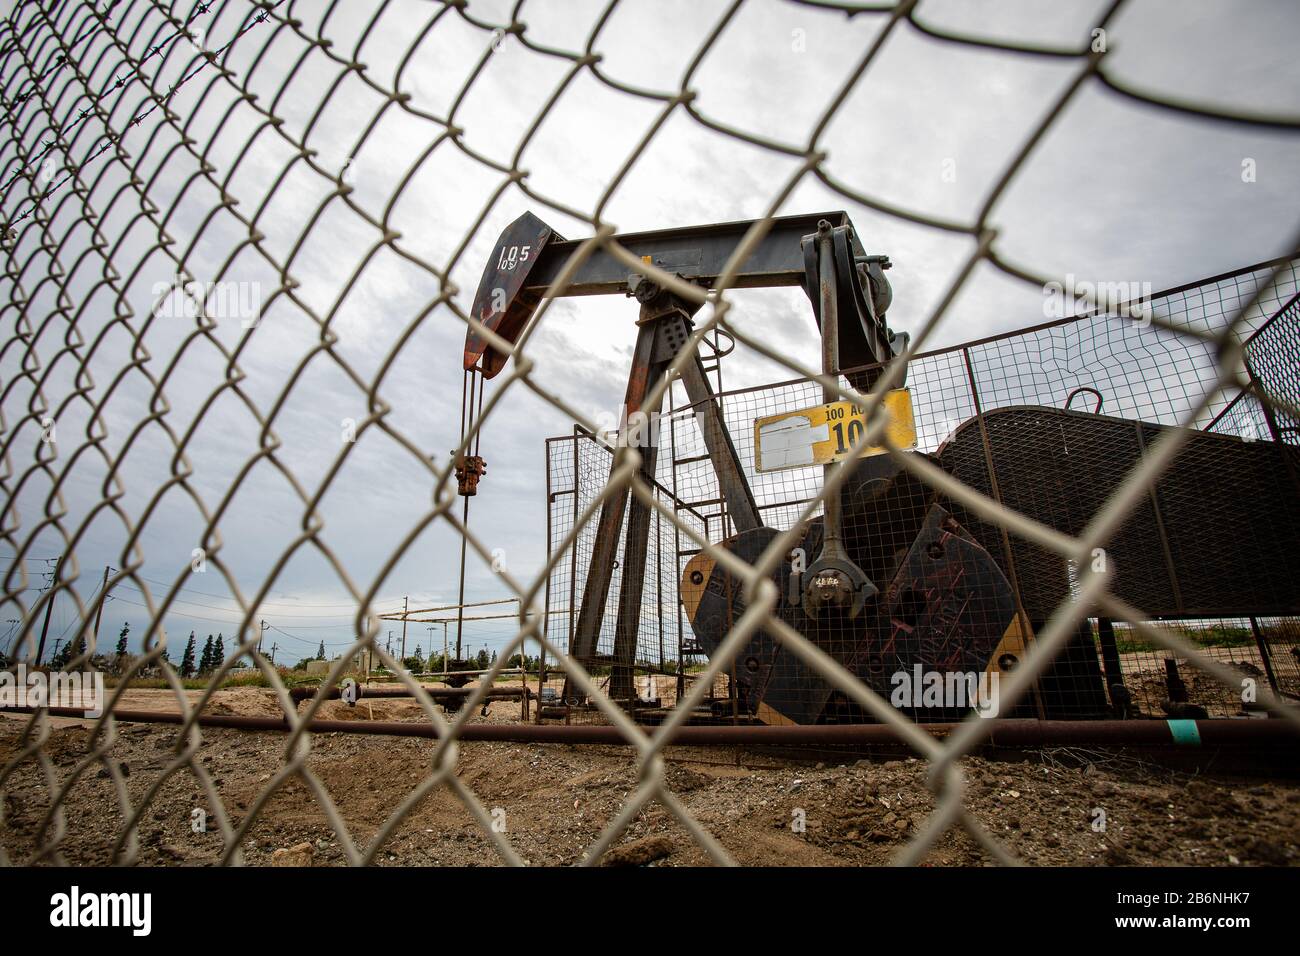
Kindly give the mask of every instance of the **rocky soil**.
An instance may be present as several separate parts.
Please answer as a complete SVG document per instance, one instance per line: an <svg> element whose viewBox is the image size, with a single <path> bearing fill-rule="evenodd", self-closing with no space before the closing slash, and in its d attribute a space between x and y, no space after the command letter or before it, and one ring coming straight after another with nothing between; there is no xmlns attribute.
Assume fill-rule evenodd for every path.
<svg viewBox="0 0 1300 956"><path fill-rule="evenodd" d="M1295 865L1300 863L1300 780L1182 774L1123 755L1060 750L1032 754L1017 762L965 759L968 809L1024 862L1043 865ZM799 762L753 753L681 748L670 752L666 779L682 804L741 863L753 865L871 865L886 863L919 829L935 803L924 782L926 763L917 759ZM460 743L457 776L479 799L519 855L533 865L573 865L618 812L637 783L636 767L627 748L473 743ZM67 864L108 865L126 821L114 781L101 762L91 763L68 790L60 814L50 815L49 773L58 791L87 755L88 729L79 721L54 721L44 746L45 767L29 756L17 761L25 718L0 716L0 767L10 768L1 784L0 846L10 862L29 862L63 829L56 848ZM120 770L133 808L157 787L138 824L138 860L146 865L210 865L222 860L224 846L214 807L187 765L168 774L178 748L175 726L123 723L107 756ZM431 740L317 734L305 765L326 790L357 844L364 846L430 770ZM280 862L340 865L347 861L342 845L307 782L295 775L271 792L240 842L246 863L268 866L278 850ZM380 865L495 865L501 860L466 808L447 787L437 787L406 813L374 859ZM204 727L196 760L211 778L233 826L241 824L286 762L284 735ZM606 861L634 865L697 865L709 859L664 806L652 802L640 812ZM938 866L984 865L992 860L971 838L955 828L939 839L923 863ZM318 716L364 720L420 719L413 701L379 700L350 709L330 701ZM218 694L212 709L230 713L276 713L266 691L243 688ZM132 691L121 708L166 707L166 692ZM518 704L497 701L483 721L517 720ZM194 832L195 809L207 815L207 832Z"/></svg>

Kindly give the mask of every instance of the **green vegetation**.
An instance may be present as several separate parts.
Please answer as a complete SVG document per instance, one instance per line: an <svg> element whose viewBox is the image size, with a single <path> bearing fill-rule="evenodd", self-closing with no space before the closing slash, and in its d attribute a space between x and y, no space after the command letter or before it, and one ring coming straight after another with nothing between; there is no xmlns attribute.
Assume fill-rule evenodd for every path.
<svg viewBox="0 0 1300 956"><path fill-rule="evenodd" d="M1172 632L1199 647L1230 647L1251 646L1255 645L1255 638L1249 627L1224 624L1181 624L1169 622L1155 624L1162 629ZM1115 631L1118 653L1163 652L1164 648L1145 639L1134 629L1116 624ZM1261 627L1261 631L1267 641L1293 640L1293 635L1287 634L1276 628Z"/></svg>

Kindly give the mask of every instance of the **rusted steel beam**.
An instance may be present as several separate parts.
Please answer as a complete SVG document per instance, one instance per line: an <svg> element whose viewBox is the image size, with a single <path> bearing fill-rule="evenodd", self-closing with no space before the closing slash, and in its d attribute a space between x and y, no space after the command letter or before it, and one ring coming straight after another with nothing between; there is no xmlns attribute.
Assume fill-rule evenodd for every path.
<svg viewBox="0 0 1300 956"><path fill-rule="evenodd" d="M605 614L618 546L628 508L629 492L625 487L605 497L598 519L589 567L570 651L572 657L581 662L589 662L596 652ZM641 411L647 393L652 385L653 360L655 330L653 322L640 325L634 349L633 359L624 401L624 414L629 417ZM575 693L570 681L566 679L564 693L566 699ZM611 461L611 475L618 466L617 461Z"/></svg>
<svg viewBox="0 0 1300 956"><path fill-rule="evenodd" d="M1126 746L1148 748L1275 748L1300 749L1300 734L1281 720L1150 720L1042 721L1034 719L989 719L986 745L996 747ZM905 743L893 728L883 724L858 725L686 726L675 729L670 743L680 746L843 746L892 745ZM630 744L618 728L603 725L469 724L462 727L457 739L467 741L619 745ZM309 721L309 732L437 738L437 728L430 723L420 722L320 720ZM199 726L286 732L290 727L283 718L206 714L198 717ZM181 724L180 713L119 710L112 713L121 722ZM960 725L954 724L926 724L918 728L936 737L945 737ZM84 710L52 707L44 708L51 716L85 719ZM33 707L4 707L0 712L32 713Z"/></svg>
<svg viewBox="0 0 1300 956"><path fill-rule="evenodd" d="M390 687L376 687L372 685L359 688L358 699L399 698L410 698L414 695L408 688L402 685ZM423 687L424 691L435 701L447 699L466 699L478 688L464 688ZM485 696L486 700L518 699L526 693L522 687L500 687L488 690ZM298 701L315 698L318 694L320 688L313 686L296 686L288 689L291 699ZM325 695L326 699L336 699L340 697L341 687L335 686Z"/></svg>
<svg viewBox="0 0 1300 956"><path fill-rule="evenodd" d="M733 526L738 533L763 526L759 510L717 401L698 356L683 366L681 378L695 414L696 421L708 451L707 460L711 460L717 472L722 492Z"/></svg>
<svg viewBox="0 0 1300 956"><path fill-rule="evenodd" d="M615 240L634 255L688 281L708 285L716 280L755 221L737 221L617 235ZM805 264L800 244L802 237L816 231L818 221L828 219L835 225L852 225L845 211L836 211L774 218L767 232L732 278L731 285L737 288L792 286L803 284ZM627 293L629 267L604 249L597 249L576 271L564 294L570 296ZM539 296L545 292L584 240L552 241L545 245L535 268L529 271L521 289Z"/></svg>

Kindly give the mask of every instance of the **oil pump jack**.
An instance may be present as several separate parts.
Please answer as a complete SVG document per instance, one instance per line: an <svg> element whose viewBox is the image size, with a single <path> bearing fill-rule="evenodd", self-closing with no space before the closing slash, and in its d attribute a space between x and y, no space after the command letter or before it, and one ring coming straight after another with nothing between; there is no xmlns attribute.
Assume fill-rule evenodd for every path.
<svg viewBox="0 0 1300 956"><path fill-rule="evenodd" d="M897 673L998 674L1015 668L1034 635L1072 585L1066 561L1020 541L928 487L888 455L859 458L772 576L782 595L774 613L886 698ZM1232 516L1273 514L1255 533L1285 554L1300 526L1293 453L1198 431L1164 482L1204 484L1209 459L1241 505L1217 527L1202 514L1176 514L1153 496L1149 508L1139 509L1118 551L1135 566L1161 567L1167 578L1140 585L1142 606L1154 615L1300 613L1300 585L1270 566L1268 546L1234 556L1248 585L1226 580L1187 558L1176 567L1169 545L1171 526L1224 540L1239 533ZM1005 504L1075 534L1164 426L1042 406L1012 406L962 422L929 459L987 495L1000 475ZM732 278L732 288L799 286L807 293L822 342L822 370L866 393L908 340L885 322L892 299L888 256L867 253L846 212L777 217ZM473 316L507 342L515 343L544 296L624 295L638 301L637 335L624 400L626 415L654 413L644 402L690 336L697 306L630 269L603 248L589 254L561 291L551 288L582 242L567 239L527 212L504 230L479 283ZM633 677L651 512L627 490L608 496L602 505L569 653L580 663L610 668L609 696L617 702L635 700ZM751 719L769 724L861 721L869 718L766 630L760 629L736 657L732 673L740 709ZM780 532L766 526L698 353L679 371L735 533L719 545L752 565ZM1081 717L1113 714L1124 694L1118 655L1104 648L1100 667L1090 625L1085 621L1011 716ZM754 222L734 222L620 235L616 241L640 260L706 289L712 287ZM745 607L742 583L702 551L687 561L680 585L681 603L700 646L712 657ZM466 373L492 378L509 360L471 328L463 350ZM621 535L624 542L612 654L597 653ZM902 709L915 719L957 720L968 707L907 704ZM653 484L658 448L641 444L641 479ZM831 409L839 395L826 387L822 409ZM1066 488L1061 468L1073 468L1077 482ZM1179 581L1197 579L1195 598ZM462 465L481 474L478 456Z"/></svg>

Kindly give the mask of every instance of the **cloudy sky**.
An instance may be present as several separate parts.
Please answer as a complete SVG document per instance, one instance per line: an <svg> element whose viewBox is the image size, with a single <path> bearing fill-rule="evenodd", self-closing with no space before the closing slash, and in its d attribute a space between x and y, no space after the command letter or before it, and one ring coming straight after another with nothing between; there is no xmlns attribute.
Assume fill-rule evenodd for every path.
<svg viewBox="0 0 1300 956"><path fill-rule="evenodd" d="M252 23L247 2L216 3L191 23L230 74L198 66L198 46L174 41L161 11L186 19L193 3L174 3L118 2L99 31L81 5L70 4L50 23L29 7L7 12L7 37L22 36L2 62L5 98L37 89L10 117L4 149L4 215L17 234L6 247L0 361L5 447L0 570L24 567L34 588L65 546L48 513L75 543L76 592L89 600L106 564L121 569L130 534L156 601L189 566L209 515L221 510L217 556L249 596L275 571L263 616L281 661L347 645L355 606L341 574L363 593L400 551L377 590L379 612L455 601L459 549L455 530L439 521L402 546L431 508L430 460L441 466L459 439L464 325L438 297L447 271L465 312L500 229L530 210L568 238L582 238L615 176L636 156L600 214L624 232L762 216L799 167L799 159L714 130L678 106L642 149L665 104L628 90L673 94L694 61L692 108L711 123L801 150L889 19L774 2L528 0L518 14L530 48L508 32L512 2L472 2L464 13L419 0L281 3L266 22ZM1003 258L1041 275L1149 283L1158 290L1283 254L1295 246L1300 134L1215 122L1155 109L1088 82L1049 130L991 213ZM850 190L926 217L970 224L1019 148L1082 68L1080 59L1031 57L938 41L903 21L844 99L818 140L829 178ZM1300 65L1292 52L1300 11L1287 0L1239 4L1134 0L1108 26L1105 68L1123 86L1223 110L1294 117ZM488 422L481 442L489 470L471 512L472 529L521 581L536 575L545 554L544 438L571 432L573 419L517 383ZM635 332L635 307L619 297L558 300L529 345L536 383L597 420L617 414ZM970 237L879 213L805 175L780 206L782 214L848 209L867 250L891 256L895 329L917 329L971 253ZM1107 2L922 2L916 18L936 30L1064 49L1087 43ZM1043 322L1043 290L981 265L930 342L943 345ZM731 322L803 363L817 364L818 344L805 296L792 289L735 293ZM205 333L181 310L150 317L180 258L196 280L247 283L262 305L255 329L223 315ZM240 616L223 573L213 563L187 579L164 625L171 638L237 629ZM140 581L116 584L100 637L148 628ZM729 388L790 377L789 371L742 347L724 369ZM367 418L366 392L377 379L387 427L407 443L364 429L331 480L348 424ZM64 127L92 102L124 137L106 145L97 115L64 130L70 148L44 153L52 113ZM471 552L466 600L506 597L505 584ZM36 599L13 572L0 635ZM470 646L499 647L513 629L495 621L467 630ZM67 638L77 627L73 601L59 599L50 634ZM73 67L47 67L56 33L72 46ZM149 112L149 88L165 92L193 71L164 110ZM55 419L56 442L43 446L36 407ZM600 58L597 75L572 63L589 46ZM56 452L48 471L31 469L37 447ZM269 418L274 454L254 460ZM103 505L110 460L117 464L112 507ZM416 625L407 640L429 650L430 632ZM500 170L526 170L528 196ZM307 520L321 544L296 545Z"/></svg>

